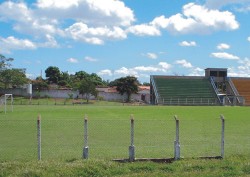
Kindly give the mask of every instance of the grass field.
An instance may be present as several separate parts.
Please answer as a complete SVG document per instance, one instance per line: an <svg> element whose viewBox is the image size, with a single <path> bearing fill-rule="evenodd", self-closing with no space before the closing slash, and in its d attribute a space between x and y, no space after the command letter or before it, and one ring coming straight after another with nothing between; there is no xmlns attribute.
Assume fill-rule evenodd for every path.
<svg viewBox="0 0 250 177"><path fill-rule="evenodd" d="M70 105L14 105L14 112L0 112L0 160L1 164L0 176L16 175L19 176L54 176L53 174L59 173L57 169L52 168L67 169L72 167L72 170L66 171L62 170L61 176L93 176L92 173L98 176L111 176L115 175L130 176L156 176L178 176L184 172L188 175L195 176L214 174L221 176L241 176L250 175L250 128L250 111L249 107L186 107L150 106L121 106L123 104L99 102L98 104ZM110 161L115 158L128 158L128 148L130 141L130 115L133 114L135 121L135 136L136 158L160 158L173 157L173 146L175 137L175 122L172 116L177 115L180 120L180 133L181 155L185 159L170 165L147 163L125 164L117 164ZM219 118L222 113L225 117L226 121L225 138L225 160L197 160L196 158L200 156L213 156L220 155L220 144L221 122ZM83 144L83 122L85 113L88 117L89 125L89 155L90 159L86 161L81 160ZM40 113L42 117L42 162L36 162L37 156L36 123L36 119ZM25 169L28 174L25 175L23 171ZM85 170L81 174L80 169ZM186 170L190 167L190 171ZM219 173L215 173L217 169Z"/></svg>

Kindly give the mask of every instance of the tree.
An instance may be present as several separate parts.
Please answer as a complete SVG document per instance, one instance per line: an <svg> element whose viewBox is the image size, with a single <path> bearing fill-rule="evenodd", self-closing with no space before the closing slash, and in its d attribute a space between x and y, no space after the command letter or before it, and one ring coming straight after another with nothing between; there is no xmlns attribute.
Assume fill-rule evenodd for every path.
<svg viewBox="0 0 250 177"><path fill-rule="evenodd" d="M144 83L141 85L146 86L150 86L150 83L146 82L142 82Z"/></svg>
<svg viewBox="0 0 250 177"><path fill-rule="evenodd" d="M48 85L42 77L37 77L35 81L34 79L32 82L32 85L33 89L37 90L39 92L44 89L48 89L50 87Z"/></svg>
<svg viewBox="0 0 250 177"><path fill-rule="evenodd" d="M60 82L59 80L58 85L66 87L71 87L70 84L71 86L71 82L69 73L67 71L65 72L61 72Z"/></svg>
<svg viewBox="0 0 250 177"><path fill-rule="evenodd" d="M27 83L28 81L25 74L25 69L5 69L1 71L0 76L0 81L4 86L5 90L7 88L15 88L23 85Z"/></svg>
<svg viewBox="0 0 250 177"><path fill-rule="evenodd" d="M84 80L80 81L78 89L79 93L83 96L85 95L85 97L87 101L88 104L91 95L95 96L95 97L97 96L97 92L95 84L90 80L88 79L82 79Z"/></svg>
<svg viewBox="0 0 250 177"><path fill-rule="evenodd" d="M59 68L54 66L49 66L51 67L48 67L45 71L47 79L50 83L54 83L57 84L60 80L61 74Z"/></svg>
<svg viewBox="0 0 250 177"><path fill-rule="evenodd" d="M15 59L11 58L7 58L4 56L0 54L0 87L9 88L19 87L20 86L26 83L27 83L28 79L26 77L25 73L25 69L9 69L10 65L11 66L10 62L11 62Z"/></svg>
<svg viewBox="0 0 250 177"><path fill-rule="evenodd" d="M89 74L84 71L79 71L75 73L75 79L82 80L88 78L89 78Z"/></svg>
<svg viewBox="0 0 250 177"><path fill-rule="evenodd" d="M100 86L105 85L105 82L101 80L103 79L96 74L97 73L93 73L90 75L90 79L93 81L96 86Z"/></svg>
<svg viewBox="0 0 250 177"><path fill-rule="evenodd" d="M131 98L131 94L133 93L137 93L138 92L138 88L139 82L136 77L130 76L126 76L128 77L122 77L118 79L115 81L116 85L116 89L122 96L125 92L127 95L127 102L130 102Z"/></svg>
<svg viewBox="0 0 250 177"><path fill-rule="evenodd" d="M108 86L111 87L117 86L118 80L117 79L108 83Z"/></svg>
<svg viewBox="0 0 250 177"><path fill-rule="evenodd" d="M11 58L7 58L4 56L0 54L0 70L1 70L7 67L11 66L11 64L9 62L13 61L15 59Z"/></svg>
<svg viewBox="0 0 250 177"><path fill-rule="evenodd" d="M94 83L95 86L101 86L105 85L105 82L101 80L103 79L100 77L95 73L89 74L84 71L78 71L80 72L76 72L75 75L74 79L74 83L77 83L83 80L92 81L90 82Z"/></svg>

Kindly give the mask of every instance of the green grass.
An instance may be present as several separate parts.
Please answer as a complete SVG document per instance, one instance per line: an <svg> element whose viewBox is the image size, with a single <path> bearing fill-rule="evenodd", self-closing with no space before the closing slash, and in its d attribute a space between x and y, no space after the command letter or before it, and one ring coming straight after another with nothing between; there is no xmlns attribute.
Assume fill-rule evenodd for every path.
<svg viewBox="0 0 250 177"><path fill-rule="evenodd" d="M57 176L91 176L202 176L243 176L250 175L249 163L250 151L250 107L191 107L185 106L181 107L155 106L125 106L115 103L98 102L94 104L72 105L14 105L14 112L9 111L5 115L1 106L0 115L0 176ZM180 133L181 155L185 159L171 164L140 163L124 164L119 164L110 161L115 158L128 158L128 147L130 144L130 115L133 114L135 121L135 136L136 158L160 158L173 157L173 147L175 136L175 122L173 116L177 114L180 121ZM225 117L226 121L225 140L225 160L198 160L197 157L202 156L215 156L220 155L220 139L221 123L219 118L222 113ZM85 113L88 117L89 127L89 161L81 161L83 143L83 125ZM42 117L42 161L37 163L36 119L40 113Z"/></svg>
<svg viewBox="0 0 250 177"><path fill-rule="evenodd" d="M15 95L13 104L16 105L71 105L84 104L90 105L95 104L96 106L99 105L99 106L102 105L108 106L106 105L112 106L116 106L123 105L123 103L117 102L113 102L94 100L89 100L89 103L87 104L87 101L83 99L78 99L60 98L32 98L31 100L24 97L18 97L16 96ZM6 100L9 102L10 102L10 100Z"/></svg>
<svg viewBox="0 0 250 177"><path fill-rule="evenodd" d="M25 162L25 163L16 161L8 162L4 162L0 163L0 176L21 176L30 177L39 176L43 177L66 176L84 176L88 177L93 176L99 177L106 176L162 176L177 177L184 176L201 177L199 176L209 177L213 176L214 177L242 177L250 175L250 166L249 159L245 157L241 156L232 156L223 160L211 160L189 159L180 160L170 164L147 162L125 163L118 163L110 161L100 160L90 160L86 161L82 160L62 161L46 161L35 162L37 161Z"/></svg>

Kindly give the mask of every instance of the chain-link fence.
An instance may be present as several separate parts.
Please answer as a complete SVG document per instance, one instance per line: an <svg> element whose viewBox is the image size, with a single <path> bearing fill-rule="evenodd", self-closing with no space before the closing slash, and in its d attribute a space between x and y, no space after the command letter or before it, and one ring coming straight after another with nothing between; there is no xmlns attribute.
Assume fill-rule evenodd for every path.
<svg viewBox="0 0 250 177"><path fill-rule="evenodd" d="M27 160L38 159L41 151L41 159L48 160L52 159L65 160L79 159L84 157L84 153L88 153L84 158L95 159L129 159L129 146L134 145L134 158L172 158L178 155L178 145L180 148L179 156L185 158L200 157L223 156L224 149L223 142L224 144L223 136L225 132L225 152L226 155L243 154L250 151L250 142L249 129L245 128L244 122L235 124L233 121L226 121L225 131L224 133L222 121L218 118L206 120L202 119L198 120L185 120L180 118L177 125L178 118L160 119L136 119L135 115L132 127L131 118L125 119L114 119L106 120L90 117L87 122L82 118L69 118L57 119L47 118L41 119L39 125L37 120L0 120L0 161L19 160ZM39 151L39 137L41 142L40 146L41 150ZM87 146L88 151L84 152ZM173 142L177 140L177 144Z"/></svg>
<svg viewBox="0 0 250 177"><path fill-rule="evenodd" d="M87 100L78 98L80 99L62 98L35 98L29 99L21 97L14 97L13 104L16 105L33 105L37 106L42 105L73 105L71 106L78 105L91 105L93 102L98 105L121 105L119 106L128 105L134 105L131 103L124 103L117 101L110 102L108 101L101 101L97 99L93 100L89 100L89 102L87 102Z"/></svg>
<svg viewBox="0 0 250 177"><path fill-rule="evenodd" d="M36 126L36 121L26 120L1 120L0 118L0 161L19 160L29 160L36 159L37 157L37 137L36 135L37 131Z"/></svg>

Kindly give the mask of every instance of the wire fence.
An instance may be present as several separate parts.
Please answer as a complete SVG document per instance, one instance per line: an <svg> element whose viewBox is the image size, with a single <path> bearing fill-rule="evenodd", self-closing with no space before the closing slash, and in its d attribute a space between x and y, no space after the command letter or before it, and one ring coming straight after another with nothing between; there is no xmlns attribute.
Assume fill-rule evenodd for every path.
<svg viewBox="0 0 250 177"><path fill-rule="evenodd" d="M89 102L87 102L87 100L78 98L80 99L62 98L35 98L29 99L21 97L14 97L13 104L14 105L33 105L37 106L42 105L73 105L71 106L78 105L90 105L93 103L97 104L98 105L121 105L121 106L129 104L130 105L134 105L131 103L125 103L118 101L111 101L113 102L100 100L97 99L93 100L89 100ZM10 104L10 102L8 99L8 104Z"/></svg>
<svg viewBox="0 0 250 177"><path fill-rule="evenodd" d="M68 160L84 158L95 159L127 159L131 157L130 146L134 147L133 159L142 158L172 158L176 157L178 149L176 145L180 145L179 154L179 158L207 157L216 156L224 156L224 150L222 137L224 133L225 137L225 155L245 154L250 152L250 142L249 129L245 126L243 122L236 124L232 121L226 121L224 132L222 126L222 121L218 118L207 120L180 120L177 127L177 120L173 119L152 120L137 120L135 116L132 127L132 122L129 118L125 120L117 119L104 120L100 119L92 119L90 118L86 121L82 118L59 119L45 118L38 120L0 120L0 161L25 160L23 161L39 159L39 152L41 152L40 158L44 160L56 159L61 160ZM174 144L178 137L178 143ZM41 143L39 146L39 137Z"/></svg>

